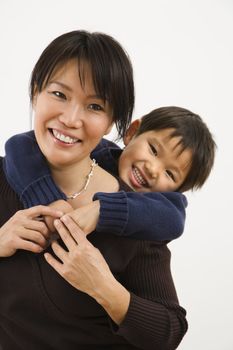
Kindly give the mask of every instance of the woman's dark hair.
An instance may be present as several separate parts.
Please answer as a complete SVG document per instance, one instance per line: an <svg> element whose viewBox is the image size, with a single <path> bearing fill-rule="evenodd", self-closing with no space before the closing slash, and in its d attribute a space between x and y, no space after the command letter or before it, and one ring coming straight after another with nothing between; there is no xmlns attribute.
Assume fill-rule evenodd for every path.
<svg viewBox="0 0 233 350"><path fill-rule="evenodd" d="M178 190L182 192L192 189L200 188L205 182L209 175L214 163L216 145L208 128L199 115L195 114L189 110L179 107L172 106L168 107L164 107L153 110L148 114L142 117L142 121L138 130L137 135L153 130L174 129L170 136L172 137L181 136L180 144L182 145L182 151L185 149L190 149L192 153L192 163L188 174L185 180Z"/></svg>
<svg viewBox="0 0 233 350"><path fill-rule="evenodd" d="M76 59L79 64L79 74L82 85L85 83L85 63L87 63L91 70L94 87L97 94L105 101L107 100L113 112L113 121L115 122L119 137L123 136L131 121L134 104L134 93L133 70L129 57L118 42L110 36L105 34L96 32L92 33L82 30L78 30L63 34L52 41L42 53L32 72L30 86L30 98L32 103L35 91L41 92L48 83L50 78L57 68L61 65L72 59Z"/></svg>

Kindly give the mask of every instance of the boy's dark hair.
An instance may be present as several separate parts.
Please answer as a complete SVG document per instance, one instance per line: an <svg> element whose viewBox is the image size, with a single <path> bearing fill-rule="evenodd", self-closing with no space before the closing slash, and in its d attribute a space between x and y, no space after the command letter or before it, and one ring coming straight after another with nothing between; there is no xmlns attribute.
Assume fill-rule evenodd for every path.
<svg viewBox="0 0 233 350"><path fill-rule="evenodd" d="M32 103L35 91L41 92L48 83L51 76L59 66L65 63L71 59L76 59L80 63L79 68L79 74L82 85L85 83L85 63L88 63L91 69L94 87L97 93L104 101L108 100L113 112L113 118L120 137L124 135L131 121L134 104L134 93L133 70L129 57L118 42L110 36L105 34L96 32L92 33L82 30L78 30L63 34L52 41L42 53L32 72L30 86L30 98Z"/></svg>
<svg viewBox="0 0 233 350"><path fill-rule="evenodd" d="M182 151L189 148L192 152L192 163L188 174L185 180L178 190L182 192L192 189L200 188L205 182L208 177L213 166L215 154L216 145L208 128L199 115L195 114L188 110L180 107L171 106L169 107L164 107L153 110L142 118L142 121L138 130L137 135L153 130L159 130L171 128L172 129L176 129L171 133L171 137L180 136L181 138L180 144L183 146Z"/></svg>

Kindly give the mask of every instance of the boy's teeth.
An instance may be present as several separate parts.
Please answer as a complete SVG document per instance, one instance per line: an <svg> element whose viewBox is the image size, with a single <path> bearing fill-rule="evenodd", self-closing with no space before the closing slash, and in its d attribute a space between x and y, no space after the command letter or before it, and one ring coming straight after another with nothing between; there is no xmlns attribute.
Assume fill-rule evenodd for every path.
<svg viewBox="0 0 233 350"><path fill-rule="evenodd" d="M73 143L75 143L79 140L76 138L72 138L68 136L66 136L60 133L56 130L52 130L54 137L59 140L65 143L71 144Z"/></svg>
<svg viewBox="0 0 233 350"><path fill-rule="evenodd" d="M147 185L147 182L142 176L138 169L134 167L133 170L134 175L138 182L143 186Z"/></svg>

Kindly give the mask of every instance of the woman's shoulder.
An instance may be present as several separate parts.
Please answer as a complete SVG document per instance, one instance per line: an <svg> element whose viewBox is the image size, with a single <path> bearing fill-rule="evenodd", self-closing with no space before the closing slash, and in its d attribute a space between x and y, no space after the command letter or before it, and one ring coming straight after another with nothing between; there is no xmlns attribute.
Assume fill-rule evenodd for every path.
<svg viewBox="0 0 233 350"><path fill-rule="evenodd" d="M15 212L21 209L23 209L22 203L20 201L18 196L10 186L6 178L3 167L4 158L0 156L0 213L1 211L0 220L0 226L2 226L11 216L15 214Z"/></svg>
<svg viewBox="0 0 233 350"><path fill-rule="evenodd" d="M7 181L4 170L4 159L1 155L0 158L0 194L2 198L2 195L6 195L12 193L16 193L11 188L8 182Z"/></svg>
<svg viewBox="0 0 233 350"><path fill-rule="evenodd" d="M1 190L5 187L7 186L7 181L5 175L3 165L4 159L1 155L0 157L0 190Z"/></svg>
<svg viewBox="0 0 233 350"><path fill-rule="evenodd" d="M4 170L4 157L0 156L0 188L1 190L6 187L6 189L9 185L6 178Z"/></svg>
<svg viewBox="0 0 233 350"><path fill-rule="evenodd" d="M117 178L102 168L103 167L98 166L95 170L95 172L93 176L93 186L94 184L96 188L95 192L117 192L119 189L119 182Z"/></svg>
<svg viewBox="0 0 233 350"><path fill-rule="evenodd" d="M121 190L125 191L126 192L132 192L133 190L118 176L114 173L107 171L100 166L98 166L96 170L97 170L97 177L96 186L100 187L99 188L96 192L117 192Z"/></svg>

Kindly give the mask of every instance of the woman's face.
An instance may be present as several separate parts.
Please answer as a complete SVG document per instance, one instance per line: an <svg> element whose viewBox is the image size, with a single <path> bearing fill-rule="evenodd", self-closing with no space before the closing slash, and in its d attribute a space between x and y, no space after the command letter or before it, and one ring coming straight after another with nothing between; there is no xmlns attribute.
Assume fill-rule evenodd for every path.
<svg viewBox="0 0 233 350"><path fill-rule="evenodd" d="M106 101L104 102L95 92L90 71L87 66L85 77L85 82L82 88L79 76L77 61L71 59L56 71L45 88L34 96L33 105L35 116L34 128L36 137L39 147L51 166L60 168L61 167L73 165L84 159L85 157L89 157L90 153L96 146L104 135L110 132L112 125L111 109Z"/></svg>

